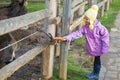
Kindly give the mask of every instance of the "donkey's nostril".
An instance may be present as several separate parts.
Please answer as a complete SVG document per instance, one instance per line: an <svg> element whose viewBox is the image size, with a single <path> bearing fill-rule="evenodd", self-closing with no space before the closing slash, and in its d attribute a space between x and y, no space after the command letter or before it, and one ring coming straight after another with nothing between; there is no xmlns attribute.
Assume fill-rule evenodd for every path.
<svg viewBox="0 0 120 80"><path fill-rule="evenodd" d="M45 38L45 36L41 36L41 38Z"/></svg>

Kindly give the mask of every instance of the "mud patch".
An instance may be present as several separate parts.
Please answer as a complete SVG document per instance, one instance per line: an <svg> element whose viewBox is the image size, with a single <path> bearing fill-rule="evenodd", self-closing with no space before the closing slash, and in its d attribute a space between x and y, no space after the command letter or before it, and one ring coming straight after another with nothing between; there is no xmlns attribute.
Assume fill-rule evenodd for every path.
<svg viewBox="0 0 120 80"><path fill-rule="evenodd" d="M40 80L42 71L42 65L41 67L42 63L42 54L41 54L37 56L36 57L35 59L31 61L27 64L14 73L12 76L7 79L8 80ZM85 68L89 70L90 68L91 70L93 62L91 62L89 56L87 55L86 54L85 46L83 45L72 45L71 49L69 50L73 53L71 57L72 59L73 57L74 62L81 65ZM18 55L17 57L21 56L23 54L29 50L29 49L33 48L33 45L29 45L29 46L26 47L28 48L19 49L21 50L17 51L17 55ZM57 59L55 58L56 60L55 61L58 65L59 60L57 57Z"/></svg>
<svg viewBox="0 0 120 80"><path fill-rule="evenodd" d="M41 54L37 56L36 57L36 58L31 61L27 64L14 73L12 76L7 79L8 80L39 80L39 79L41 76L41 70L42 72L41 68L41 64L42 60L41 62L42 58L42 55ZM16 55L17 54L18 54L17 57L21 56L23 54L33 47L33 45L29 45L29 46L26 47L28 48L19 49L21 50L17 51Z"/></svg>

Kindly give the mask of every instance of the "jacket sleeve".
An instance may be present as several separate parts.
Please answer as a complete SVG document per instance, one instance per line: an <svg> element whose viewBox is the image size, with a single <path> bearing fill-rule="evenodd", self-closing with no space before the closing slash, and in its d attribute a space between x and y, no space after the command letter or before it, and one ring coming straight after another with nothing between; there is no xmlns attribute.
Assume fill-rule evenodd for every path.
<svg viewBox="0 0 120 80"><path fill-rule="evenodd" d="M74 41L73 40L83 36L84 32L83 27L81 27L81 28L77 30L66 36L65 35L66 40L70 42L70 41Z"/></svg>
<svg viewBox="0 0 120 80"><path fill-rule="evenodd" d="M103 26L102 27L102 28L100 32L101 37L101 41L102 45L101 43L102 47L102 53L107 53L108 52L109 44L109 33L107 29Z"/></svg>

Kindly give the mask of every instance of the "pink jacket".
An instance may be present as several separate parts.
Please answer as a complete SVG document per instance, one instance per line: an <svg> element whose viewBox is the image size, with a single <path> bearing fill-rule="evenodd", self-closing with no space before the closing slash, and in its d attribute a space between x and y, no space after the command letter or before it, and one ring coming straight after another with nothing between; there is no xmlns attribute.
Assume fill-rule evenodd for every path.
<svg viewBox="0 0 120 80"><path fill-rule="evenodd" d="M100 55L104 54L108 52L109 42L109 33L107 29L97 20L96 21L94 25L94 27L91 31L87 25L83 26L79 29L72 33L64 37L69 41L71 41L79 37L82 37L84 34L86 38L86 47L88 54L92 55L93 56L102 56Z"/></svg>

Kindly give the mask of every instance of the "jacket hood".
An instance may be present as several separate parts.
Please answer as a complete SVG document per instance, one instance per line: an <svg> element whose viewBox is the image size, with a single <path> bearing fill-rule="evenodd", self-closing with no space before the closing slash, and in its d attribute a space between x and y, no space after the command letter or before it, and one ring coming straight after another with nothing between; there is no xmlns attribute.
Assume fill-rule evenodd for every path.
<svg viewBox="0 0 120 80"><path fill-rule="evenodd" d="M94 25L95 26L100 26L101 24L99 20L97 18Z"/></svg>

